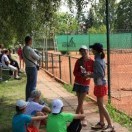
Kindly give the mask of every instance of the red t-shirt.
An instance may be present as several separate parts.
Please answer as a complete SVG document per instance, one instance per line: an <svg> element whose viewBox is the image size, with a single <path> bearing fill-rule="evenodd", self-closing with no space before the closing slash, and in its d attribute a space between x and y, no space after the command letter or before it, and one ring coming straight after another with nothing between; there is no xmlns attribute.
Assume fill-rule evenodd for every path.
<svg viewBox="0 0 132 132"><path fill-rule="evenodd" d="M20 47L17 52L20 58L22 59L23 58L22 55L22 49Z"/></svg>
<svg viewBox="0 0 132 132"><path fill-rule="evenodd" d="M73 73L75 77L75 83L85 86L89 86L90 82L90 79L86 79L83 77L82 77L81 73L82 75L81 70L80 66L82 66L78 63L80 63L79 60L81 59L78 59L75 64L74 71ZM83 62L83 65L82 65L86 70L88 72L93 72L93 67L94 61L90 58L86 60L81 61Z"/></svg>

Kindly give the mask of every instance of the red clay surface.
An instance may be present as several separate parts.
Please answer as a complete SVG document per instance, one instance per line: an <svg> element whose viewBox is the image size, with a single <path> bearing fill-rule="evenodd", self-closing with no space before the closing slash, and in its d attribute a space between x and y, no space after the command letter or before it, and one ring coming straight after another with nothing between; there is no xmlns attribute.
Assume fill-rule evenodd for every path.
<svg viewBox="0 0 132 132"><path fill-rule="evenodd" d="M118 54L120 53L113 53L115 54L111 54L111 87L112 103L118 110L122 111L131 116L132 116L132 78L132 53L124 53ZM69 58L66 56L61 56L61 79L68 83L70 83L70 77L69 62ZM52 65L51 61L48 65L48 71L52 73L53 71L54 76L60 78L59 65L58 61L54 62L54 70L52 70ZM71 56L77 57L75 58L71 58L71 62L72 80L72 84L74 83L74 79L73 72L74 66L76 61L79 56L78 54L71 54ZM89 95L94 98L96 97L93 95L93 81L91 79L90 89ZM54 55L54 60L59 60L59 59L58 55ZM92 58L94 57L92 56L91 56ZM50 59L50 56L49 57Z"/></svg>

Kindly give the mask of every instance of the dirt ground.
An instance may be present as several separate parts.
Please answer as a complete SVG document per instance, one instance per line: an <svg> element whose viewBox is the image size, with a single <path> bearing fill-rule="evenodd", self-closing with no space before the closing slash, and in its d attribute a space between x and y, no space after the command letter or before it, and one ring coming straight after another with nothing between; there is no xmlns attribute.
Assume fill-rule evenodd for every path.
<svg viewBox="0 0 132 132"><path fill-rule="evenodd" d="M121 111L122 111L131 116L132 116L132 77L132 53L114 53L110 55L111 61L111 68L110 66L111 72L111 89L112 103L115 107ZM61 69L61 71L60 73L59 66L59 61L56 61L59 60L59 56L55 54L54 56L54 60L57 60L54 62L53 67L55 68L52 68L52 64L51 61L48 65L48 71L54 74L54 76L60 78L61 76L61 79L68 83L70 83L70 68L68 67L71 67L72 82L73 85L74 81L74 78L73 71L76 60L80 57L79 54L75 53L71 53L71 56L74 56L70 59L71 63L71 66L69 64L69 57L65 56L61 56L61 61L60 65ZM89 93L91 97L95 98L95 96L93 94L93 90L94 84L93 86L93 82L91 79L90 89ZM94 56L90 55L91 58L94 58L92 57ZM50 59L50 56L49 57Z"/></svg>

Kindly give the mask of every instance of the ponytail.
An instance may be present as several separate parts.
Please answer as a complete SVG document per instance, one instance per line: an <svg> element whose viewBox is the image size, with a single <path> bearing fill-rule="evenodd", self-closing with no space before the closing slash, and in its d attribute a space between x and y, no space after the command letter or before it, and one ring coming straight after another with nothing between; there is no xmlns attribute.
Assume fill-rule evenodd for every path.
<svg viewBox="0 0 132 132"><path fill-rule="evenodd" d="M101 59L104 59L105 58L105 54L103 50L100 54L101 55Z"/></svg>

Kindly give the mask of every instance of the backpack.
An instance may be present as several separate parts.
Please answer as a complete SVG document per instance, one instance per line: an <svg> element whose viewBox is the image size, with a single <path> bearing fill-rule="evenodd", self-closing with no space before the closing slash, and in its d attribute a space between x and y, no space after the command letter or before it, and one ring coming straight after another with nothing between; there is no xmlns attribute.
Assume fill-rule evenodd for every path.
<svg viewBox="0 0 132 132"><path fill-rule="evenodd" d="M67 132L80 132L82 128L81 121L80 119L74 119L70 124L67 129Z"/></svg>

